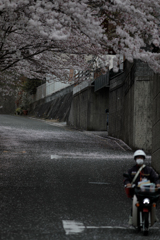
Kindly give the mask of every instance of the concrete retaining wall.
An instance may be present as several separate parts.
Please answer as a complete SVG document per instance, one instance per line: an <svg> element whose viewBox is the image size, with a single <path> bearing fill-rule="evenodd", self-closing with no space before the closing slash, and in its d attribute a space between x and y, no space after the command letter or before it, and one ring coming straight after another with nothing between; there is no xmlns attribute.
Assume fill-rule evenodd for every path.
<svg viewBox="0 0 160 240"><path fill-rule="evenodd" d="M152 164L155 169L160 173L160 75L156 74L154 76L153 93L153 103L154 101L153 107L154 105L153 112L153 139L152 156Z"/></svg>
<svg viewBox="0 0 160 240"><path fill-rule="evenodd" d="M109 96L110 100L109 109L110 113L109 114L109 135L114 137L119 138L126 142L129 146L133 147L133 112L134 100L133 102L134 87L131 83L130 73L134 65L127 62L125 64L125 71L110 80L110 92Z"/></svg>
<svg viewBox="0 0 160 240"><path fill-rule="evenodd" d="M36 101L30 105L29 115L30 115L41 118L56 119L60 121L67 121L68 118L71 105L73 92L73 86L69 86L69 87L53 94L47 97L40 100Z"/></svg>
<svg viewBox="0 0 160 240"><path fill-rule="evenodd" d="M147 64L139 61L137 61L136 66L135 76L134 91L134 120L133 124L134 130L133 144L135 148L141 148L151 153L152 149L152 132L153 110L153 71L149 68Z"/></svg>
<svg viewBox="0 0 160 240"><path fill-rule="evenodd" d="M149 69L148 65L139 61L135 61L134 64L127 63L126 66L125 73L118 76L110 81L110 106L109 135L115 137L122 139L125 142L132 148L135 149L139 148L143 149L147 152L151 152L152 148L152 121L153 99L153 72Z"/></svg>
<svg viewBox="0 0 160 240"><path fill-rule="evenodd" d="M109 97L109 135L119 138L123 138L123 115L124 97L123 99L124 93L124 88L122 84L121 83L122 78L123 80L124 75L123 73L115 79L111 80L110 90ZM119 81L121 85L116 85L118 84ZM117 84L115 80L118 80L117 82ZM117 79L120 78L120 82L119 79ZM113 86L113 90L112 88Z"/></svg>
<svg viewBox="0 0 160 240"><path fill-rule="evenodd" d="M105 111L109 106L109 89L105 88L95 93L94 91L94 87L92 86L87 86L83 89L79 89L81 90L79 92L75 91L76 94L74 94L72 103L70 113L68 120L68 124L84 130L93 130L98 131L107 130L107 115Z"/></svg>

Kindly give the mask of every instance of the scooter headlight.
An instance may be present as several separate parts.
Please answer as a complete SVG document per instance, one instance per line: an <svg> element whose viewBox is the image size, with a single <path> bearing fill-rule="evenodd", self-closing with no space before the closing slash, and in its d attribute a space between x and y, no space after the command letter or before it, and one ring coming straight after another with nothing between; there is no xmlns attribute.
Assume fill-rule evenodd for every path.
<svg viewBox="0 0 160 240"><path fill-rule="evenodd" d="M146 198L143 200L143 204L150 204L150 200L147 198Z"/></svg>

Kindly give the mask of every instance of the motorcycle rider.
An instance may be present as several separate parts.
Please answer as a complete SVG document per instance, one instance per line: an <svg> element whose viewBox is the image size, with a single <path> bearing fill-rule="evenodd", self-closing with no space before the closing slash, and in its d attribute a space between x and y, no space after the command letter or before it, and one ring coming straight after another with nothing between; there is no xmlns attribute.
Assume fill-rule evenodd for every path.
<svg viewBox="0 0 160 240"><path fill-rule="evenodd" d="M125 178L124 181L124 183L125 187L130 188L132 186L131 182L138 171L142 165L143 165L146 158L146 155L144 151L142 150L136 150L133 156L136 163L132 168L128 170L128 172L129 178ZM158 175L154 170L153 168L148 166L144 166L137 177L134 182L135 185L138 185L138 182L142 181L144 179L151 180L149 181L156 184L156 187L160 188L160 179L159 181ZM130 216L129 219L129 224L132 224L132 216Z"/></svg>

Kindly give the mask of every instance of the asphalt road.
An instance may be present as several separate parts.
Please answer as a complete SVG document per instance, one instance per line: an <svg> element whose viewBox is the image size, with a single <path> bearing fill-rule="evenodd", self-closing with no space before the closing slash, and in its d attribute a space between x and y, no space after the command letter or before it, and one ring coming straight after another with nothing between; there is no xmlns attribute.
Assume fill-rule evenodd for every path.
<svg viewBox="0 0 160 240"><path fill-rule="evenodd" d="M18 116L0 115L0 224L0 240L7 240L74 240L81 239L85 240L134 239L144 239L143 234L128 226L128 217L130 212L131 200L126 197L122 183L123 179L122 174L135 163L132 158L133 151L127 151L110 139L103 138L90 133L78 131L52 121L44 121ZM151 230L147 239L159 239L160 231L160 224L158 221ZM157 215L160 219L160 212L158 207ZM146 162L150 163L149 155Z"/></svg>

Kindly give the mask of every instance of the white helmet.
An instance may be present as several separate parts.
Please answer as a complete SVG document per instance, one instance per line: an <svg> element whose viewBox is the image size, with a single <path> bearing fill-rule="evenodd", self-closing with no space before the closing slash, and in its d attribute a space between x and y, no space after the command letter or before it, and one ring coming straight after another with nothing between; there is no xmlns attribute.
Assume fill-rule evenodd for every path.
<svg viewBox="0 0 160 240"><path fill-rule="evenodd" d="M146 156L146 155L144 151L142 150L137 150L136 152L135 150L134 157L135 160L135 157L139 156L143 156L145 160Z"/></svg>

